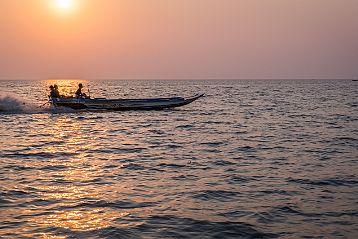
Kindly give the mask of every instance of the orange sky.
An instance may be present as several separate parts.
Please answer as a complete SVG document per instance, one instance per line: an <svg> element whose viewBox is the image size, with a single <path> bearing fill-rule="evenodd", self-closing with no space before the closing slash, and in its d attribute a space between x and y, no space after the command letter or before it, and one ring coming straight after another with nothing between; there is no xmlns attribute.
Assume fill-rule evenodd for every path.
<svg viewBox="0 0 358 239"><path fill-rule="evenodd" d="M84 78L91 79L154 78L166 79L191 78L358 78L358 0L73 0L77 6L69 12L60 11L55 5L56 0L0 0L0 79Z"/></svg>

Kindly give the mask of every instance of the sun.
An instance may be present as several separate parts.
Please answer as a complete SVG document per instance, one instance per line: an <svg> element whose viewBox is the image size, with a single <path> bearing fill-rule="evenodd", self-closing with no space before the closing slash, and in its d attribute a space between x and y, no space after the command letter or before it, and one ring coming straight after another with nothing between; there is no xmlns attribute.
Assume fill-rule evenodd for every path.
<svg viewBox="0 0 358 239"><path fill-rule="evenodd" d="M63 13L67 13L73 11L75 9L76 5L76 4L75 0L54 0L54 7L59 11Z"/></svg>

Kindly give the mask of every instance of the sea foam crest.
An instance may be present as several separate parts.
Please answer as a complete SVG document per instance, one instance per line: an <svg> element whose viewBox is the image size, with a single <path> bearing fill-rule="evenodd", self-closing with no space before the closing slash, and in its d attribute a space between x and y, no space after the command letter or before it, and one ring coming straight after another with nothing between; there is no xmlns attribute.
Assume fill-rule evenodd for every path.
<svg viewBox="0 0 358 239"><path fill-rule="evenodd" d="M41 107L31 102L28 102L28 100L26 100L15 94L9 93L4 93L0 92L0 112L5 113L35 113L44 111L45 110Z"/></svg>

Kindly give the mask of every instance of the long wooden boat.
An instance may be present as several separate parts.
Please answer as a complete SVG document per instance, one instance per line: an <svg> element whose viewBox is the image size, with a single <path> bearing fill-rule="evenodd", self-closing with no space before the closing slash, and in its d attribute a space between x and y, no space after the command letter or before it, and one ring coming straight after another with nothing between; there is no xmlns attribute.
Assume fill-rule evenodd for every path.
<svg viewBox="0 0 358 239"><path fill-rule="evenodd" d="M186 98L182 97L158 98L138 99L116 99L96 98L92 99L84 98L65 97L57 98L49 98L49 102L56 107L68 107L74 109L94 109L117 110L158 110L162 109L178 107L183 106L189 104L198 99L202 97L205 94L198 94L191 97Z"/></svg>

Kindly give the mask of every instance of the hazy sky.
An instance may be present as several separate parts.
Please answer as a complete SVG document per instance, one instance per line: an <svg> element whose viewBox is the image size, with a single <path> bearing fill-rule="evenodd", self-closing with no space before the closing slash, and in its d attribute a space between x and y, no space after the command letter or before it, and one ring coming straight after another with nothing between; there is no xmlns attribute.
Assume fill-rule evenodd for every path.
<svg viewBox="0 0 358 239"><path fill-rule="evenodd" d="M74 5L67 9L56 4L57 0L0 0L0 79L49 78L88 78L92 79L115 78L245 78L358 78L358 0L72 0Z"/></svg>

